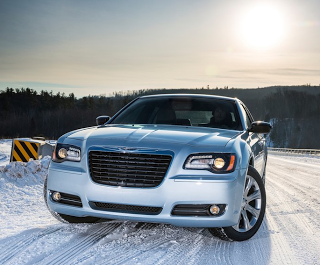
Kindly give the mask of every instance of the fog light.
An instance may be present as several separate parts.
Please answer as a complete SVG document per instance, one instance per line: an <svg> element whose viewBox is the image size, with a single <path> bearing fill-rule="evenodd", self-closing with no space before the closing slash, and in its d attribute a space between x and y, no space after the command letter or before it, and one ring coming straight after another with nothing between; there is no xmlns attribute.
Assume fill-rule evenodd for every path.
<svg viewBox="0 0 320 265"><path fill-rule="evenodd" d="M52 199L55 201L60 201L61 199L61 194L58 192L53 192L52 195Z"/></svg>
<svg viewBox="0 0 320 265"><path fill-rule="evenodd" d="M209 210L212 215L216 215L219 214L220 210L220 208L216 205L211 205L209 209Z"/></svg>

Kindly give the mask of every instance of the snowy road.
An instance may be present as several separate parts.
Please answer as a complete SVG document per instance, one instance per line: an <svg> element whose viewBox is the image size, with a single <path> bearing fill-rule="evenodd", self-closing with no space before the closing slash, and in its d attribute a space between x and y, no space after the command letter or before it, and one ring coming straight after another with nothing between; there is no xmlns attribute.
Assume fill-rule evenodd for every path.
<svg viewBox="0 0 320 265"><path fill-rule="evenodd" d="M42 164L37 167L31 164L10 169L0 168L0 225L1 229L0 240L0 264L137 264L260 264L320 264L320 195L320 158L284 156L271 154L268 161L266 186L268 199L266 217L260 230L252 239L246 242L226 242L212 237L206 229L188 228L180 228L169 225L162 225L112 221L108 223L70 225L58 223L49 213L45 207L42 198L42 183L46 165ZM10 175L10 170L14 172L18 171L25 173L21 179Z"/></svg>

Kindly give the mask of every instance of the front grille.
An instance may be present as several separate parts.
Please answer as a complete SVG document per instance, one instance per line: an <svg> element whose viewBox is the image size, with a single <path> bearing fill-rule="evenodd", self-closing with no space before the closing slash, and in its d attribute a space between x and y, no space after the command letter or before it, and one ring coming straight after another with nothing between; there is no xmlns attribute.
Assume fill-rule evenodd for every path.
<svg viewBox="0 0 320 265"><path fill-rule="evenodd" d="M137 153L122 153L99 151L90 151L89 156L89 165L91 177L94 182L106 185L114 186L146 188L159 186L165 176L171 161L172 157L168 155L149 154Z"/></svg>
<svg viewBox="0 0 320 265"><path fill-rule="evenodd" d="M140 214L157 215L162 211L162 207L142 206L133 205L119 204L110 203L94 202L89 202L89 204L93 209L109 211L114 212L122 212L136 214Z"/></svg>

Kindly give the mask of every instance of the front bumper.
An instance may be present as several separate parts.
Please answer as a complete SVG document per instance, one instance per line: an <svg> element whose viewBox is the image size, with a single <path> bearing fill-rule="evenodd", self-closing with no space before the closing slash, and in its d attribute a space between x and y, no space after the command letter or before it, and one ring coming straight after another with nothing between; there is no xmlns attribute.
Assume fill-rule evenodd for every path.
<svg viewBox="0 0 320 265"><path fill-rule="evenodd" d="M228 175L224 174L222 178L212 176L208 177L203 176L199 177L194 175L198 171L192 171L193 175L166 176L160 186L153 188L137 188L115 187L94 183L87 172L62 169L53 165L49 170L47 189L48 205L50 209L58 213L79 217L92 216L102 218L129 220L143 222L147 222L166 223L178 226L191 227L226 227L234 225L238 222L242 198L246 169L238 169ZM227 204L224 214L220 216L175 216L171 215L172 208L179 204ZM107 211L94 209L88 203L93 201L97 202L122 204L142 206L163 207L161 213L154 215ZM49 195L50 191L57 191L78 196L82 199L82 207L76 207L59 203L53 201Z"/></svg>

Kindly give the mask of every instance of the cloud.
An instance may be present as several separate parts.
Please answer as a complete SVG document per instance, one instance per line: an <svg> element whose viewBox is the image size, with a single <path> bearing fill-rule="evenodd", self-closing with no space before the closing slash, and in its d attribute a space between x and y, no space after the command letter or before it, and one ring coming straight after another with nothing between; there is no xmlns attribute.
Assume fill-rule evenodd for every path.
<svg viewBox="0 0 320 265"><path fill-rule="evenodd" d="M7 87L9 84L9 87L22 87L27 88L27 87L31 88L36 87L43 87L50 88L48 87L57 88L75 88L79 87L79 86L63 84L52 83L34 82L0 82L1 87L2 86L8 84Z"/></svg>
<svg viewBox="0 0 320 265"><path fill-rule="evenodd" d="M292 76L319 76L320 74L320 70L316 69L308 69L290 68L277 68L273 69L253 69L233 70L229 71L233 73L248 74L255 74L262 75L260 74L271 75Z"/></svg>

